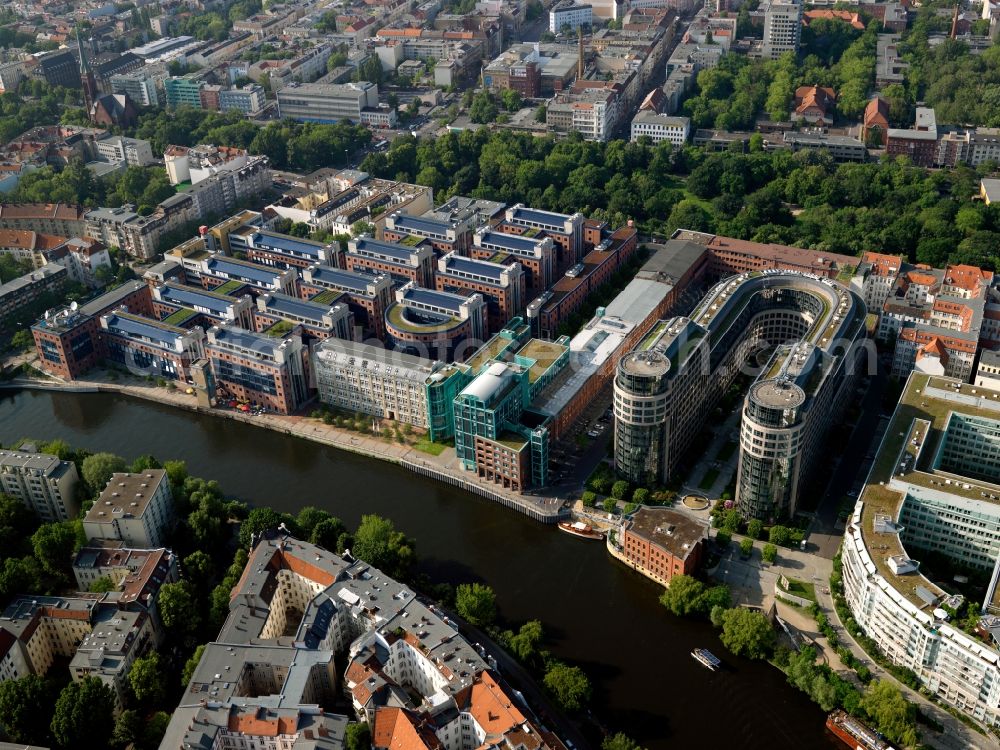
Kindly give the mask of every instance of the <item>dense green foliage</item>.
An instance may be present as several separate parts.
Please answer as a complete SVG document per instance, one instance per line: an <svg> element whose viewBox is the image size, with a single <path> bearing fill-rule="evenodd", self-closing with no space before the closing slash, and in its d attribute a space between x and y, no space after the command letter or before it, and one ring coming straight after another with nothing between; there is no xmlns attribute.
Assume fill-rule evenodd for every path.
<svg viewBox="0 0 1000 750"><path fill-rule="evenodd" d="M433 141L398 138L387 152L367 155L361 167L376 176L413 181L419 176L433 178L437 198L463 194L571 213L577 211L617 226L632 218L648 231L669 232L681 227L758 241L779 243L853 255L872 249L939 266L949 262L965 262L993 267L1000 243L1000 207L972 201L981 174L969 168L930 171L912 166L904 159L862 164L837 164L825 153L799 152L706 153L691 147L676 152L665 142L655 146L617 141L604 144L586 142L574 135L558 140L504 131L479 131L447 134Z"/></svg>
<svg viewBox="0 0 1000 750"><path fill-rule="evenodd" d="M27 745L47 746L51 742L49 724L51 720L52 706L57 692L52 682L38 675L27 675L22 678L0 681L0 724L10 740Z"/></svg>
<svg viewBox="0 0 1000 750"><path fill-rule="evenodd" d="M471 584L461 584L456 587L455 605L457 613L474 625L481 627L489 626L495 621L497 613L495 593L492 588L484 584L473 583Z"/></svg>
<svg viewBox="0 0 1000 750"><path fill-rule="evenodd" d="M767 618L760 612L740 607L725 610L722 616L722 629L719 640L734 654L752 659L762 659L770 655L776 643L776 634Z"/></svg>
<svg viewBox="0 0 1000 750"><path fill-rule="evenodd" d="M76 750L106 750L115 723L112 714L114 699L111 689L96 677L88 676L79 681L70 682L61 692L56 702L51 724L52 735L59 746Z"/></svg>
<svg viewBox="0 0 1000 750"><path fill-rule="evenodd" d="M677 616L708 616L714 607L720 606L726 609L730 604L730 592L726 585L707 586L699 580L687 575L681 574L672 577L669 585L664 591L660 598L661 604Z"/></svg>
<svg viewBox="0 0 1000 750"><path fill-rule="evenodd" d="M577 666L569 666L560 662L553 662L546 671L543 680L544 685L552 694L559 706L567 711L576 711L581 710L591 696L592 688L585 672Z"/></svg>

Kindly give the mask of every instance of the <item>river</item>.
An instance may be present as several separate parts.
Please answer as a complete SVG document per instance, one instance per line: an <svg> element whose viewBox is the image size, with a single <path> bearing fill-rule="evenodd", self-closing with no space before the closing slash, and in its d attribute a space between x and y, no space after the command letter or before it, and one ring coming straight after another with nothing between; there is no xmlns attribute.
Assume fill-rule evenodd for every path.
<svg viewBox="0 0 1000 750"><path fill-rule="evenodd" d="M823 730L824 714L771 666L732 657L719 642L708 625L672 617L657 602L659 587L611 559L600 544L575 539L495 504L387 464L245 424L113 395L23 391L0 394L0 442L6 445L19 438L60 439L91 451L109 451L130 458L143 454L186 461L191 474L218 480L226 493L292 513L306 505L318 505L355 526L363 513L381 513L415 541L421 568L436 579L457 583L481 579L495 589L502 618L513 623L540 618L554 654L585 669L594 683L593 711L612 731L624 730L650 750L693 747L765 749L836 748L839 743ZM723 657L726 669L711 674L688 654L701 645Z"/></svg>

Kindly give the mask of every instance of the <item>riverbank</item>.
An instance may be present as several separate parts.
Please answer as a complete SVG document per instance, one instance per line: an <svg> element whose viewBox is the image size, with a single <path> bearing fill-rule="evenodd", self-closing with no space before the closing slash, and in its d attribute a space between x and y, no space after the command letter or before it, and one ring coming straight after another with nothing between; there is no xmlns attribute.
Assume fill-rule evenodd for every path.
<svg viewBox="0 0 1000 750"><path fill-rule="evenodd" d="M57 391L72 393L112 393L146 400L206 415L225 418L308 440L356 454L392 463L416 473L453 486L521 513L541 523L554 524L571 516L562 497L523 495L505 490L463 469L453 448L445 448L438 456L425 453L409 445L387 442L371 436L354 433L310 417L269 414L254 415L227 408L209 408L199 405L195 396L184 393L175 388L164 387L144 381L115 381L106 376L100 379L92 378L67 383L52 379L17 378L0 384L0 388Z"/></svg>

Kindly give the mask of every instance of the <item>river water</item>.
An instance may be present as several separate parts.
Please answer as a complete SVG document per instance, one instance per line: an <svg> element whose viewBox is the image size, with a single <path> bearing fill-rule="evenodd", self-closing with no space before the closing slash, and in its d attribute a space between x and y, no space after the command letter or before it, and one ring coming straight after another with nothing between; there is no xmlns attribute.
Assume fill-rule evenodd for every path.
<svg viewBox="0 0 1000 750"><path fill-rule="evenodd" d="M712 747L762 749L838 748L839 744L823 729L824 714L772 667L735 658L726 651L707 624L675 618L658 604L659 587L610 558L601 544L575 539L486 500L383 463L249 425L113 395L0 391L0 442L6 445L21 437L60 439L92 451L109 451L129 458L150 453L161 459L184 459L193 475L217 479L226 493L292 513L306 505L318 505L354 526L365 512L389 516L397 527L415 540L421 568L434 578L455 583L482 580L495 589L502 618L515 624L535 617L543 622L551 650L559 657L585 668L594 685L593 712L613 731L624 730L650 750ZM706 647L724 658L726 669L712 674L689 656L694 647Z"/></svg>

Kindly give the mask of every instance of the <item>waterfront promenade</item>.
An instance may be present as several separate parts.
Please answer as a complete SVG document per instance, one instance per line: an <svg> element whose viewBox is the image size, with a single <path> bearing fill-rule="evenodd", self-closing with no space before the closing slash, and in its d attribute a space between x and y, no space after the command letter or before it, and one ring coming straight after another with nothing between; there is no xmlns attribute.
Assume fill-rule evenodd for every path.
<svg viewBox="0 0 1000 750"><path fill-rule="evenodd" d="M570 513L563 497L556 495L522 495L505 489L463 469L453 447L447 447L438 455L429 454L409 445L328 425L313 417L270 414L250 414L224 407L207 408L199 405L195 397L175 388L162 387L144 380L133 379L126 375L113 379L105 372L67 383L54 379L16 378L0 385L9 389L17 388L84 393L116 393L213 416L231 419L399 465L414 472L452 485L522 513L542 523L555 523L568 517Z"/></svg>

